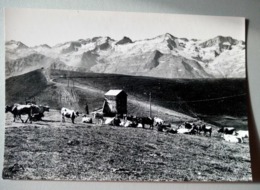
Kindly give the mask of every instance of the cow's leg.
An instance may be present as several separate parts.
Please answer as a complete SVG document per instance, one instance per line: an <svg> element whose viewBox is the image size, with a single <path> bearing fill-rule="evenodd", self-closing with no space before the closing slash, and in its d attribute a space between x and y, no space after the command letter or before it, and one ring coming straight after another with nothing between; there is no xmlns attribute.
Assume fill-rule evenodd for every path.
<svg viewBox="0 0 260 190"><path fill-rule="evenodd" d="M31 114L28 114L28 116L25 122L26 124L29 119L30 123L32 123L32 121Z"/></svg>
<svg viewBox="0 0 260 190"><path fill-rule="evenodd" d="M24 123L23 118L22 120L21 115L18 115L20 119L22 122L23 123Z"/></svg>
<svg viewBox="0 0 260 190"><path fill-rule="evenodd" d="M29 118L29 115L25 121L26 124Z"/></svg>
<svg viewBox="0 0 260 190"><path fill-rule="evenodd" d="M32 115L30 114L29 113L28 118L29 120L32 125Z"/></svg>
<svg viewBox="0 0 260 190"><path fill-rule="evenodd" d="M74 125L74 121L75 117L74 112L71 117L72 122Z"/></svg>

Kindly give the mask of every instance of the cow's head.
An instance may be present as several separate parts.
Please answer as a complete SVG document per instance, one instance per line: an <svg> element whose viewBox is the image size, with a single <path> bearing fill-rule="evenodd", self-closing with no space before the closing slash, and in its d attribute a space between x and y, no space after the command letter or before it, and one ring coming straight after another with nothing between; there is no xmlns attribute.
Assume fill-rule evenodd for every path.
<svg viewBox="0 0 260 190"><path fill-rule="evenodd" d="M45 111L49 112L49 108L50 110L49 106L44 106L44 111Z"/></svg>
<svg viewBox="0 0 260 190"><path fill-rule="evenodd" d="M223 127L219 129L218 132L219 133L224 132L224 128Z"/></svg>
<svg viewBox="0 0 260 190"><path fill-rule="evenodd" d="M5 108L5 113L10 112L12 111L12 107L14 106L8 106L8 104Z"/></svg>

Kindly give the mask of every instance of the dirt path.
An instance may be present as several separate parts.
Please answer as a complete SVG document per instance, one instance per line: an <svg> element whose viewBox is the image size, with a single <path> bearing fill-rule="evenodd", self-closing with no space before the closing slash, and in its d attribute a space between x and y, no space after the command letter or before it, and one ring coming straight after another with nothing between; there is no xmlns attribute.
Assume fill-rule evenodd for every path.
<svg viewBox="0 0 260 190"><path fill-rule="evenodd" d="M187 115L171 110L158 105L152 104L152 109L156 111L158 115L165 114L169 116L167 117L174 117L177 119L193 120L195 119ZM138 107L149 109L150 106L148 102L146 102L138 100L133 96L129 95L128 98L128 102ZM102 97L105 93L106 92L92 87L90 86L82 85L78 84L74 84L74 87L78 88L85 91L97 93L102 95ZM50 79L50 82L58 86L63 86L63 87L67 86L67 84L56 82L55 79Z"/></svg>

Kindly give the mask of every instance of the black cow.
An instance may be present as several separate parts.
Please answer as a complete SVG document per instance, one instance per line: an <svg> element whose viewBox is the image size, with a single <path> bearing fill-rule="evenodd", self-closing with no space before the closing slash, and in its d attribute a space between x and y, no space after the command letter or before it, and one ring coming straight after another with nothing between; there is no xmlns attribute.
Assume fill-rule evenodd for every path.
<svg viewBox="0 0 260 190"><path fill-rule="evenodd" d="M15 119L18 117L22 122L23 123L24 123L23 118L22 120L21 115L28 115L28 117L25 122L26 124L29 119L30 123L32 123L32 111L34 107L33 105L25 105L15 104L11 106L9 106L7 105L5 109L5 113L10 112L12 113L14 118L13 122L15 122Z"/></svg>
<svg viewBox="0 0 260 190"><path fill-rule="evenodd" d="M184 125L186 129L191 129L193 126L193 124L191 123L185 122Z"/></svg>
<svg viewBox="0 0 260 190"><path fill-rule="evenodd" d="M204 123L201 128L201 129L204 133L205 136L208 132L210 137L211 137L212 131L212 127L210 126L206 126Z"/></svg>
<svg viewBox="0 0 260 190"><path fill-rule="evenodd" d="M37 121L42 120L42 117L44 117L44 113L45 111L49 112L49 106L45 106L39 105L40 106L36 105L32 105L32 119L33 121Z"/></svg>
<svg viewBox="0 0 260 190"><path fill-rule="evenodd" d="M233 134L235 132L235 128L233 127L223 127L219 129L218 132L219 133L229 134Z"/></svg>
<svg viewBox="0 0 260 190"><path fill-rule="evenodd" d="M171 125L169 124L158 124L157 130L160 132L168 131L167 132L169 131L167 130L171 128Z"/></svg>
<svg viewBox="0 0 260 190"><path fill-rule="evenodd" d="M152 128L153 130L153 125L154 121L153 118L147 117L140 117L136 119L138 120L137 121L142 124L142 127L145 128L145 125L149 125L151 130Z"/></svg>

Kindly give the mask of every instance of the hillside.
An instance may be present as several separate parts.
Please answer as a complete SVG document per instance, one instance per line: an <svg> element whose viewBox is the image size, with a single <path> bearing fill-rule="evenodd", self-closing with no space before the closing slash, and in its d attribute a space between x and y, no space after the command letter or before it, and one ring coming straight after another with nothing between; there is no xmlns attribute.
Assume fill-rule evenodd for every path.
<svg viewBox="0 0 260 190"><path fill-rule="evenodd" d="M149 77L128 76L124 75L90 73L53 70L50 71L44 69L38 70L22 75L10 78L6 80L6 104L11 104L19 102L24 103L25 99L35 98L38 104L49 104L51 108L58 109L62 107L70 107L83 112L87 102L90 112L101 108L103 104L103 100L105 92L111 89L122 89L126 91L128 95L128 114L149 116L149 94L151 91L152 97L152 114L171 121L177 118L181 121L180 113L196 118L203 119L218 126L233 126L247 128L246 95L246 83L244 79L210 79L206 80L170 79L157 79ZM67 76L71 77L68 84ZM46 76L52 80L47 81Z"/></svg>
<svg viewBox="0 0 260 190"><path fill-rule="evenodd" d="M54 109L47 113L43 121L39 121L32 124L24 124L20 122L13 123L11 113L6 114L5 143L5 148L3 174L3 179L38 180L71 180L100 181L187 181L191 182L195 181L200 182L204 181L208 182L219 181L251 181L252 177L250 163L250 156L248 139L245 139L245 143L240 143L236 144L227 142L221 139L215 128L211 138L200 135L169 134L147 129L118 127L93 124L84 124L80 123L80 118L76 118L76 124L72 125L68 119L65 124L60 122L60 113Z"/></svg>
<svg viewBox="0 0 260 190"><path fill-rule="evenodd" d="M246 116L246 96L245 92L247 91L246 83L245 79L176 79L169 79L146 77L132 76L108 74L87 73L62 71L58 70L52 70L51 74L55 81L60 82L67 83L66 75L72 78L75 84L80 84L102 90L105 92L111 89L124 89L129 95L133 96L142 101L148 101L150 91L152 94L152 102L167 108L182 112L192 114L193 111L195 113L193 114L217 115Z"/></svg>
<svg viewBox="0 0 260 190"><path fill-rule="evenodd" d="M21 42L13 41L6 42L6 77L22 74L37 68L46 67L53 64L67 70L100 73L122 74L136 76L144 76L170 78L186 78L190 79L203 78L245 78L245 43L230 37L219 36L205 41L196 39L179 38L167 33L152 38L135 41L125 36L123 39L115 40L108 37L98 37L83 39L61 43L51 47L46 44L32 47L27 46Z"/></svg>
<svg viewBox="0 0 260 190"><path fill-rule="evenodd" d="M103 97L99 94L87 91L83 91L78 89L73 90L65 85L56 85L48 81L46 77L49 71L45 69L39 69L41 70L36 70L19 76L11 77L6 80L6 105L17 103L25 104L25 100L27 99L31 100L35 100L37 104L48 105L54 109L60 109L63 107L72 107L79 110L84 111L84 106L79 97L83 97L92 100L92 103L89 105L91 110L94 110L96 108L100 108L103 102Z"/></svg>

